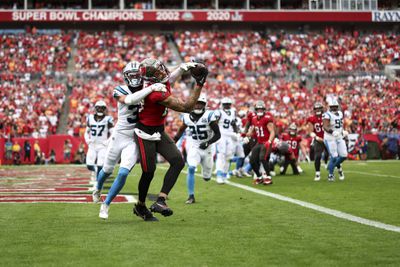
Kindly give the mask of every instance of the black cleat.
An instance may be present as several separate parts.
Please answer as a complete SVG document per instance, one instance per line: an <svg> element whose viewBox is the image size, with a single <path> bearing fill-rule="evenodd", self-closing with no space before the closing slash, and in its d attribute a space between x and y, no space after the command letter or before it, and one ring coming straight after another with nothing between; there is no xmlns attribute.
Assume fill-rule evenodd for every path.
<svg viewBox="0 0 400 267"><path fill-rule="evenodd" d="M151 205L150 210L153 212L160 213L164 216L171 216L173 213L173 211L168 207L163 198L158 198L156 202L155 202Z"/></svg>
<svg viewBox="0 0 400 267"><path fill-rule="evenodd" d="M133 213L138 216L142 218L145 221L157 221L159 220L155 217L153 215L147 208L145 205L141 205L135 204L134 208L133 209Z"/></svg>
<svg viewBox="0 0 400 267"><path fill-rule="evenodd" d="M194 196L190 195L192 196L189 196L189 197L185 203L187 204L191 204L195 203L195 199Z"/></svg>

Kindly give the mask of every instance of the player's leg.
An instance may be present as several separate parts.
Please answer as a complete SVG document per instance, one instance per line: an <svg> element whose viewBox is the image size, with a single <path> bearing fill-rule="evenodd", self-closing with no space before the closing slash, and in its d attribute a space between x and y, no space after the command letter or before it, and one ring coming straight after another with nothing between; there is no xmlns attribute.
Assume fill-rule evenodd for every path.
<svg viewBox="0 0 400 267"><path fill-rule="evenodd" d="M238 177L242 177L243 175L243 168L245 157L244 149L242 144L239 141L236 145L236 149L235 153L237 157L236 166L236 171L235 175Z"/></svg>
<svg viewBox="0 0 400 267"><path fill-rule="evenodd" d="M134 138L136 143L139 150L139 156L141 163L142 170L142 174L138 185L139 197L138 195L139 200L138 203L134 205L133 212L134 214L142 218L146 221L155 221L157 220L147 208L145 203L151 181L152 181L156 167L156 156L157 158L156 149L156 141L151 141L145 140L141 138L135 134Z"/></svg>
<svg viewBox="0 0 400 267"><path fill-rule="evenodd" d="M169 208L165 202L166 199L176 182L181 172L184 167L185 163L182 156L180 152L177 148L174 142L165 132L161 132L161 139L156 145L156 150L159 154L165 158L170 165L165 175L162 187L157 200L150 208L153 212L161 213L164 216L169 216L173 214L173 211Z"/></svg>
<svg viewBox="0 0 400 267"><path fill-rule="evenodd" d="M188 168L187 179L188 199L187 198L186 204L191 204L195 202L194 194L195 178L195 171L197 166L200 162L201 161L200 152L196 147L190 147L188 150L187 158Z"/></svg>
<svg viewBox="0 0 400 267"><path fill-rule="evenodd" d="M86 165L88 170L92 172L91 176L96 177L95 174L96 170L95 163L97 154L94 145L89 145L88 151L86 157Z"/></svg>
<svg viewBox="0 0 400 267"><path fill-rule="evenodd" d="M260 154L261 149L263 145L261 144L257 144L253 149L251 153L250 159L250 163L252 168L255 175L253 179L254 179L253 183L256 184L261 184L263 180L262 181L262 176L260 170L260 165L261 165L259 160Z"/></svg>
<svg viewBox="0 0 400 267"><path fill-rule="evenodd" d="M225 157L226 158L224 168L224 180L226 180L230 178L230 169L232 160L234 157L235 151L235 147L236 149L235 142L231 139L233 138L227 138L226 148L226 152Z"/></svg>
<svg viewBox="0 0 400 267"><path fill-rule="evenodd" d="M314 143L314 160L315 172L315 176L314 180L317 181L321 180L320 179L320 171L322 155L325 149L325 145L323 143L316 141Z"/></svg>
<svg viewBox="0 0 400 267"><path fill-rule="evenodd" d="M337 146L336 140L325 140L324 142L327 149L329 153L330 157L330 158L328 166L329 175L328 176L328 181L334 181L334 176L333 174L336 163L338 159L338 155Z"/></svg>
<svg viewBox="0 0 400 267"><path fill-rule="evenodd" d="M217 179L217 183L219 184L223 184L224 182L224 176L227 174L224 174L225 166L227 160L226 159L227 146L226 139L223 137L221 137L221 139L217 144L217 151L216 162L216 166L217 174L216 172Z"/></svg>
<svg viewBox="0 0 400 267"><path fill-rule="evenodd" d="M129 144L122 150L121 157L121 162L118 174L111 187L104 203L110 205L112 201L117 195L121 190L125 184L128 175L130 171L135 165L137 161L138 157L138 151L137 146L132 139Z"/></svg>
<svg viewBox="0 0 400 267"><path fill-rule="evenodd" d="M265 147L265 145L262 145L261 150L260 148L259 160L265 171L266 172L262 173L263 179L263 184L266 185L272 184L272 180L270 175L270 171L269 166L270 168L269 161L271 151L270 147Z"/></svg>
<svg viewBox="0 0 400 267"><path fill-rule="evenodd" d="M97 167L96 178L102 169L105 161L105 157L107 152L107 147L100 147L97 151L97 160L96 165L97 163Z"/></svg>
<svg viewBox="0 0 400 267"><path fill-rule="evenodd" d="M345 178L342 166L343 161L347 159L347 154L348 156L347 149L347 148L344 140L342 139L337 141L337 145L338 153L339 158L336 163L336 167L338 168L339 176L339 180L344 180Z"/></svg>

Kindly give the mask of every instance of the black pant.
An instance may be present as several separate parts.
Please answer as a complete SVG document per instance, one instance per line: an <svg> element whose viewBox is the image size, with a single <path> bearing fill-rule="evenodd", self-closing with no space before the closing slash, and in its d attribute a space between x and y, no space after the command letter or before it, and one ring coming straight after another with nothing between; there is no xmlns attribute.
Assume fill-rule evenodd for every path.
<svg viewBox="0 0 400 267"><path fill-rule="evenodd" d="M169 162L170 166L165 175L161 192L168 195L176 182L181 171L184 167L185 163L180 152L177 148L173 140L163 131L161 131L161 141L154 141L144 140L135 134L135 140L139 147L142 170L142 175L138 185L139 193L139 201L144 203L147 195L150 184L154 176L154 173L156 169L156 161L157 153L161 154L165 159Z"/></svg>
<svg viewBox="0 0 400 267"><path fill-rule="evenodd" d="M261 173L260 173L259 169L261 165L262 164L267 175L269 175L269 166L270 148L267 149L264 144L258 144L253 147L253 148L251 152L252 153L250 157L250 164L254 172L256 173L257 177L261 177Z"/></svg>
<svg viewBox="0 0 400 267"><path fill-rule="evenodd" d="M296 158L294 158L286 156L285 159L283 166L283 170L282 170L281 174L285 174L289 164L291 165L293 172L293 174L298 175L299 173L297 166L297 162Z"/></svg>
<svg viewBox="0 0 400 267"><path fill-rule="evenodd" d="M313 145L314 147L314 163L316 172L320 172L321 160L324 153L324 159L325 163L327 163L329 154L328 153L326 148L323 142L315 141Z"/></svg>

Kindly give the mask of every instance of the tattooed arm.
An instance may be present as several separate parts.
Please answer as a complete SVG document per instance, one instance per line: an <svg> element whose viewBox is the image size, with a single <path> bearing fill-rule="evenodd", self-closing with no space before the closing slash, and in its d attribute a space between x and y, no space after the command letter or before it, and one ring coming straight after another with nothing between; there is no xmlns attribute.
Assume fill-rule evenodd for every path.
<svg viewBox="0 0 400 267"><path fill-rule="evenodd" d="M198 85L196 85L194 89L191 92L188 99L187 98L186 102L182 100L171 95L159 103L170 109L180 112L188 113L192 111L200 95L202 88L202 86Z"/></svg>

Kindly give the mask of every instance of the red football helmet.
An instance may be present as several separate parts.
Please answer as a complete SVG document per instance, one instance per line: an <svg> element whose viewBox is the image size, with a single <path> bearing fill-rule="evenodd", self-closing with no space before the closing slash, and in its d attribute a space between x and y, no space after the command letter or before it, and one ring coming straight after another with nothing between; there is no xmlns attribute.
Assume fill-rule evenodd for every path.
<svg viewBox="0 0 400 267"><path fill-rule="evenodd" d="M154 83L165 83L169 80L170 74L170 73L167 67L160 61L155 59L149 58L147 58L140 63L140 72L144 80Z"/></svg>
<svg viewBox="0 0 400 267"><path fill-rule="evenodd" d="M320 116L322 115L323 111L323 106L320 102L316 102L314 105L314 109L315 115Z"/></svg>

